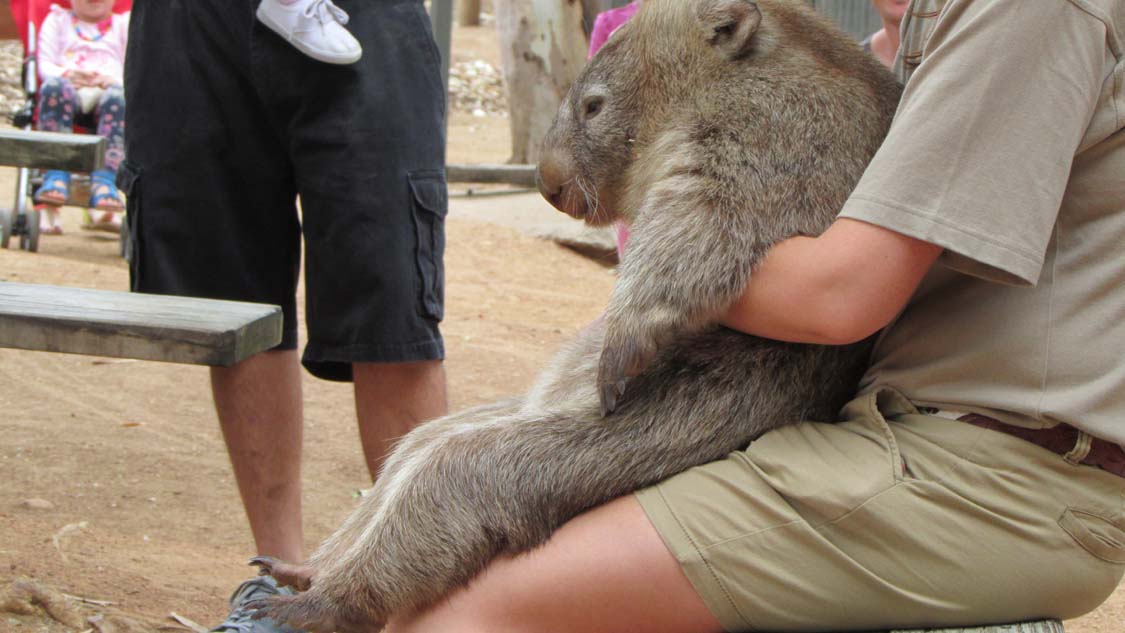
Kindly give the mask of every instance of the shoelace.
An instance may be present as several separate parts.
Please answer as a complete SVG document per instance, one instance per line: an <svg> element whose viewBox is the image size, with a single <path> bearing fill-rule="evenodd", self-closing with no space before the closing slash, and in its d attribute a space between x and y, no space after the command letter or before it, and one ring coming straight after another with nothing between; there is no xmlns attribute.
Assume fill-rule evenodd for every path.
<svg viewBox="0 0 1125 633"><path fill-rule="evenodd" d="M232 595L230 600L232 604L238 599L238 605L232 609L226 620L211 630L211 632L224 632L253 633L255 624L261 625L261 621L252 620L254 610L246 608L242 605L254 598L276 595L279 593L278 589L263 577L258 577L247 581L241 584Z"/></svg>
<svg viewBox="0 0 1125 633"><path fill-rule="evenodd" d="M349 17L347 13L336 5L330 0L314 0L304 10L305 17L315 17L322 25L332 20L344 26L348 23Z"/></svg>

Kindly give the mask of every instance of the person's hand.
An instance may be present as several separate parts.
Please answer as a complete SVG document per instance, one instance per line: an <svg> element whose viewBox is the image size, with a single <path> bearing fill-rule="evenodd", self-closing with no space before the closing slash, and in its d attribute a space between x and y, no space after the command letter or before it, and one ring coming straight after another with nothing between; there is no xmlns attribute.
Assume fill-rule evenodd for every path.
<svg viewBox="0 0 1125 633"><path fill-rule="evenodd" d="M111 76L99 73L95 73L94 83L93 85L100 88L107 89L116 84L119 83L117 79Z"/></svg>
<svg viewBox="0 0 1125 633"><path fill-rule="evenodd" d="M63 77L68 80L71 84L77 88L91 86L99 86L96 82L99 75L97 72L74 69L63 72Z"/></svg>

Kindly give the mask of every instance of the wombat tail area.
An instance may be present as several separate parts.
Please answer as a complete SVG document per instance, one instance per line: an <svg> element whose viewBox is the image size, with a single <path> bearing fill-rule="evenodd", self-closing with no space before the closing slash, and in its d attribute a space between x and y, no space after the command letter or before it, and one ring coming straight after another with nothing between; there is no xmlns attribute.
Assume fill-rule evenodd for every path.
<svg viewBox="0 0 1125 633"><path fill-rule="evenodd" d="M318 559L318 573L310 591L280 605L277 614L288 613L308 629L321 630L327 625L381 627L393 613L425 608L451 591L468 583L497 555L524 552L546 541L556 528L584 510L664 478L700 461L697 442L668 438L660 421L636 408L634 413L601 418L592 407L582 412L519 410L497 416L493 410L478 420L443 425L441 420L420 427L416 432L428 441L409 441L409 453L396 456L396 470L386 472L380 486L357 512L367 514L351 545L333 557ZM309 614L320 614L322 622L312 622Z"/></svg>

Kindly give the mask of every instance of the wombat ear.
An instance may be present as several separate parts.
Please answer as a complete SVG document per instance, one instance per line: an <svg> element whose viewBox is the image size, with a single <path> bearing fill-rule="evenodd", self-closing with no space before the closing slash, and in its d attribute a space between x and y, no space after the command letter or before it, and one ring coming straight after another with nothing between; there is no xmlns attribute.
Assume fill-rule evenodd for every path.
<svg viewBox="0 0 1125 633"><path fill-rule="evenodd" d="M707 41L719 51L731 58L737 58L749 52L751 48L753 37L761 23L762 15L756 3L750 0L706 0L697 5L697 17Z"/></svg>

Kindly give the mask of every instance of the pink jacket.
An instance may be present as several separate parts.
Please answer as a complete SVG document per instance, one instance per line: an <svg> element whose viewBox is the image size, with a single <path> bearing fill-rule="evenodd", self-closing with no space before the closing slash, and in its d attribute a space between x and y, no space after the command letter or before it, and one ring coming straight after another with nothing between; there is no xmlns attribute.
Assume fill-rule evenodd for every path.
<svg viewBox="0 0 1125 633"><path fill-rule="evenodd" d="M592 58L597 51L603 46L613 32L632 18L639 8L639 3L635 1L623 7L608 10L597 15L591 31L588 58ZM623 222L618 222L616 226L616 243L619 257L623 255L629 236L629 227Z"/></svg>
<svg viewBox="0 0 1125 633"><path fill-rule="evenodd" d="M639 8L639 4L635 1L623 7L607 10L597 15L591 31L588 58L593 56L604 44L611 34L633 16Z"/></svg>
<svg viewBox="0 0 1125 633"><path fill-rule="evenodd" d="M37 55L39 75L42 80L61 76L68 70L96 71L115 78L119 84L123 83L123 70L130 13L113 14L103 35L95 41L84 39L76 31L72 12L53 3L39 30ZM83 32L96 36L98 31L93 25L82 23Z"/></svg>

